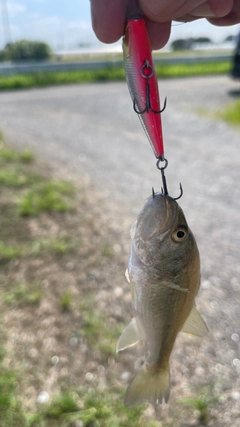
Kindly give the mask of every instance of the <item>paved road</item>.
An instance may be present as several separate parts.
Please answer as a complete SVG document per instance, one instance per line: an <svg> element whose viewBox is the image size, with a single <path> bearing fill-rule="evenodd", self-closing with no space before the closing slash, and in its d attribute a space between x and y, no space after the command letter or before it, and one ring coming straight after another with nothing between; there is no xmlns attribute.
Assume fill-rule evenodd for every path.
<svg viewBox="0 0 240 427"><path fill-rule="evenodd" d="M184 195L180 203L196 236L201 253L203 282L200 297L200 305L212 332L206 348L202 345L208 355L205 362L207 372L216 377L215 366L224 366L232 388L239 390L240 358L239 340L240 334L240 212L240 132L221 121L212 119L211 114L231 102L233 98L240 95L240 85L226 77L208 77L187 79L165 80L159 83L162 97L168 96L168 106L162 117L164 130L166 153L169 163L167 174L170 195L178 196L180 180L184 189ZM58 164L65 165L66 169L81 179L82 172L89 174L93 183L106 193L117 208L116 219L120 224L125 216L132 222L142 206L144 199L150 194L151 188L160 189L160 173L156 170L153 154L132 107L125 83L78 85L57 88L5 93L0 94L0 126L8 137L18 145L29 145L44 157Z"/></svg>
<svg viewBox="0 0 240 427"><path fill-rule="evenodd" d="M66 165L67 170L80 177L83 172L90 175L93 183L105 191L109 198L115 202L120 215L128 215L133 220L153 187L160 190L160 172L156 169L154 156L136 115L132 109L130 98L125 83L64 86L57 88L0 93L0 126L6 135L17 144L31 146L39 153L58 164ZM205 267L206 271L216 273L216 257L221 276L226 270L224 265L229 257L236 259L233 275L238 273L238 261L240 257L240 178L240 133L222 122L212 119L210 114L232 101L233 97L240 94L240 87L238 82L231 81L228 77L210 77L186 79L164 80L159 83L162 97L168 96L167 110L162 114L166 155L169 161L167 175L170 194L174 196L178 195L180 180L184 189L184 196L181 200L181 204L206 256Z"/></svg>

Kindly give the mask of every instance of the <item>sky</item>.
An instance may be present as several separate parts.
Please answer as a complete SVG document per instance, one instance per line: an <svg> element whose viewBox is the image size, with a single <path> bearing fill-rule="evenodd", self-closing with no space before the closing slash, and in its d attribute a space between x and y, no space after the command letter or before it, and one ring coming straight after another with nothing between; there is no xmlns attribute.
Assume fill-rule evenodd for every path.
<svg viewBox="0 0 240 427"><path fill-rule="evenodd" d="M18 0L14 1L8 0L0 0L0 50L6 43L10 37L6 23L6 17L4 5L7 4L11 35L12 41L23 39L38 40L47 41L55 51L62 50L76 49L79 45L88 43L94 45L98 45L99 43L95 36L91 27L90 9L89 0ZM173 24L170 42L177 38L208 36L214 41L220 43L229 35L237 35L240 30L240 25L229 27L214 27L202 19L191 23L182 24L178 23Z"/></svg>

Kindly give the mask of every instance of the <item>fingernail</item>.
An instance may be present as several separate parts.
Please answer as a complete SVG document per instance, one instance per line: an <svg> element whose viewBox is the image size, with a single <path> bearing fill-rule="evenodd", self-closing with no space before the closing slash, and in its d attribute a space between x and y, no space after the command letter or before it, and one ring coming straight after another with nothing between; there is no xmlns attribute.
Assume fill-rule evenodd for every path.
<svg viewBox="0 0 240 427"><path fill-rule="evenodd" d="M191 12L191 15L198 17L214 17L216 16L212 10L211 9L208 3L204 3L195 9Z"/></svg>

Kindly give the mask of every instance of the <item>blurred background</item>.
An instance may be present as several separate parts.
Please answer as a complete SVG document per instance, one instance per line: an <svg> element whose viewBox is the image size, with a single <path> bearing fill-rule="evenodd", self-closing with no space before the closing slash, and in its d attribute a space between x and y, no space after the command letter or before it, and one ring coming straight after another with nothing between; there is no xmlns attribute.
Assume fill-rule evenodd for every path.
<svg viewBox="0 0 240 427"><path fill-rule="evenodd" d="M1 0L1 14L2 24L0 28L0 48L3 48L5 44L17 41L22 39L33 40L40 40L49 44L54 53L74 51L82 53L86 50L121 50L121 43L119 42L110 46L106 46L97 40L91 28L90 7L88 0L71 0L68 2L63 0L49 4L43 0L32 1L28 0L15 1L5 0ZM171 39L164 50L171 49L172 42L177 39L185 39L200 38L199 42L206 43L208 48L219 47L234 47L234 41L238 33L238 26L218 28L210 25L205 20L198 20L193 23L184 24L178 23L173 24Z"/></svg>
<svg viewBox="0 0 240 427"><path fill-rule="evenodd" d="M147 404L132 410L123 407L123 395L129 381L142 362L142 346L115 355L116 341L131 318L131 293L124 275L127 264L130 242L129 231L152 188L159 192L161 185L160 174L155 165L156 160L133 107L126 84L120 42L106 46L97 40L91 28L89 2L85 0L50 2L43 0L0 0L0 55L0 314L0 425L4 427L135 427L240 426L240 316L239 312L240 268L240 168L240 76L239 25L221 28L212 26L203 20L185 24L173 23L171 38L164 49L154 52L161 100L167 97L167 107L162 116L165 151L169 164L166 173L170 196L177 197L181 181L184 193L179 203L196 238L200 250L202 283L196 303L209 328L209 336L202 339L179 333L171 359L171 397L168 405L153 407Z"/></svg>

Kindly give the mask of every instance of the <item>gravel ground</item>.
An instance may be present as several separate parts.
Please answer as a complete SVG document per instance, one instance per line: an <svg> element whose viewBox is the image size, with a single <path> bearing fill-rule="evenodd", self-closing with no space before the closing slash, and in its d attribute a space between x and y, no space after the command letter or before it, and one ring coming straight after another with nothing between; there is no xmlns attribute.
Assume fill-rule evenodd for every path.
<svg viewBox="0 0 240 427"><path fill-rule="evenodd" d="M197 306L207 323L210 331L209 336L202 340L181 334L173 353L171 366L172 376L172 397L169 405L157 410L157 415L163 419L174 416L179 417L179 406L175 403L183 397L199 395L203 386L207 386L212 396L219 396L219 403L210 405L209 426L240 426L240 313L239 309L240 275L240 178L239 160L240 156L240 133L223 122L211 119L209 113L223 107L239 94L239 83L233 82L226 77L212 77L159 82L162 93L168 96L168 105L163 117L166 153L169 163L167 173L170 195L178 195L178 182L182 182L185 196L179 201L199 245L202 264L202 284L197 301ZM131 223L141 208L153 185L157 190L160 186L160 178L149 146L131 107L128 93L123 83L75 86L7 93L1 95L0 115L0 126L14 144L33 146L35 150L58 167L60 175L68 174L78 180L87 173L85 184L92 183L101 195L104 222L111 224L118 236L121 231L121 241L129 244L128 232ZM124 283L122 300L120 306L127 325L130 314L130 302L124 296L128 289ZM179 426L196 425L196 417L191 420L182 411ZM128 360L128 370L119 371L119 377L129 370L129 360L134 365L135 355L128 351L128 356L120 356ZM109 282L109 294L115 289ZM204 114L199 115L199 109L204 110ZM120 300L116 298L116 310Z"/></svg>

